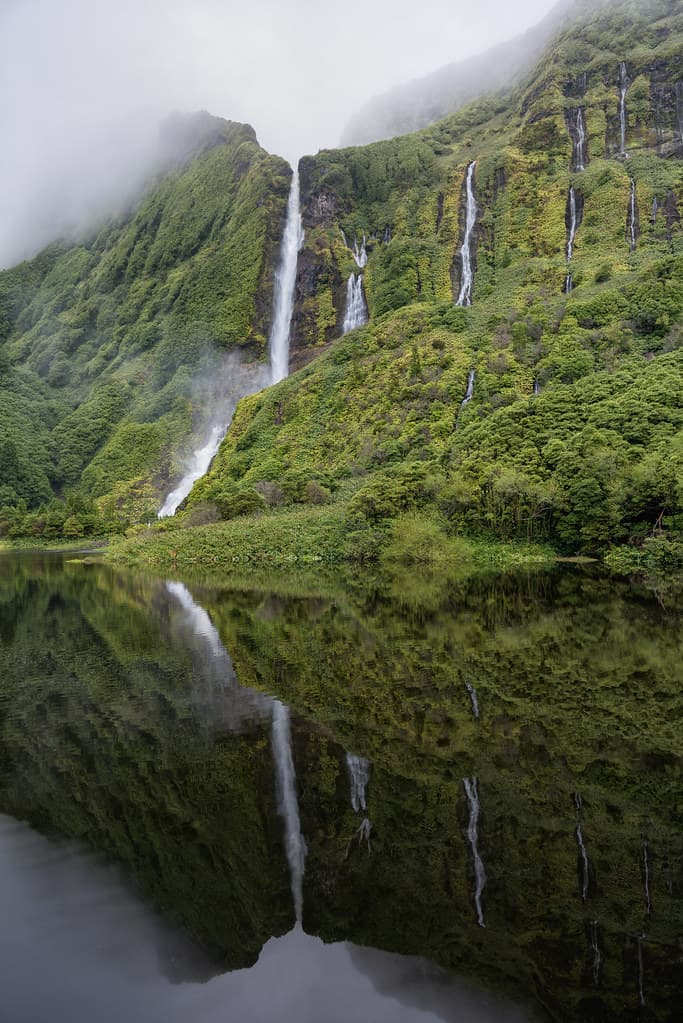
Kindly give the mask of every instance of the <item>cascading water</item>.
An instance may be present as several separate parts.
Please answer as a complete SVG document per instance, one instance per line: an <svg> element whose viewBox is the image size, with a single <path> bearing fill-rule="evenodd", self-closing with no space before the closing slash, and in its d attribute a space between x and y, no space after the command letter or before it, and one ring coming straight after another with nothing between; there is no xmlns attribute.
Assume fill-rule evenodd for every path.
<svg viewBox="0 0 683 1023"><path fill-rule="evenodd" d="M350 794L351 804L354 812L367 809L366 800L367 787L370 777L371 762L363 757L354 754L346 753L346 759L350 782Z"/></svg>
<svg viewBox="0 0 683 1023"><path fill-rule="evenodd" d="M300 187L298 170L293 171L287 208L286 224L281 245L280 264L275 277L273 312L273 321L269 341L271 372L271 382L276 383L287 377L289 370L289 349L298 256L303 244L304 236L300 206Z"/></svg>
<svg viewBox="0 0 683 1023"><path fill-rule="evenodd" d="M566 260L568 265L570 264L573 256L575 237L578 224L577 213L577 202L576 193L573 186L569 189L566 220L568 223L568 238L566 252ZM572 291L573 285L573 276L568 269L565 279L564 293L568 294Z"/></svg>
<svg viewBox="0 0 683 1023"><path fill-rule="evenodd" d="M533 392L534 396L538 396L540 393L541 388L540 387L540 383L538 379L534 380L533 388Z"/></svg>
<svg viewBox="0 0 683 1023"><path fill-rule="evenodd" d="M626 159L628 155L626 152L626 110L625 101L626 95L629 85L626 64L621 61L619 71L619 107L620 129L620 149L619 153L620 157Z"/></svg>
<svg viewBox="0 0 683 1023"><path fill-rule="evenodd" d="M188 470L174 490L169 493L158 513L158 519L173 516L182 502L188 497L195 483L206 474L227 432L229 421L212 426L208 439L193 452Z"/></svg>
<svg viewBox="0 0 683 1023"><path fill-rule="evenodd" d="M470 779L464 778L463 782L469 806L469 819L467 832L472 854L475 877L475 890L474 899L478 923L481 928L485 927L481 898L486 882L486 874L483 862L478 850L478 822L480 814L480 805L478 791L477 779L474 777Z"/></svg>
<svg viewBox="0 0 683 1023"><path fill-rule="evenodd" d="M346 307L342 330L344 335L355 329L364 325L368 322L368 312L363 290L363 274L356 275L352 273L347 281L347 288Z"/></svg>
<svg viewBox="0 0 683 1023"><path fill-rule="evenodd" d="M572 142L572 156L570 169L577 172L585 170L585 166L587 162L587 142L584 112L582 107L565 110L565 119Z"/></svg>
<svg viewBox="0 0 683 1023"><path fill-rule="evenodd" d="M461 271L461 284L456 306L470 306L472 302L473 281L472 238L474 228L476 221L477 207L473 187L473 177L476 166L476 161L472 161L468 166L466 178L466 219L464 239L460 249Z"/></svg>
<svg viewBox="0 0 683 1023"><path fill-rule="evenodd" d="M587 900L589 888L589 859L584 841L580 824L578 824L575 833L580 852L582 864L582 874L581 893L583 901Z"/></svg>
<svg viewBox="0 0 683 1023"><path fill-rule="evenodd" d="M630 251L632 252L635 250L637 242L637 214L636 191L636 184L634 179L631 179L630 184L629 212L628 215L628 232Z"/></svg>
<svg viewBox="0 0 683 1023"><path fill-rule="evenodd" d="M574 791L573 796L574 802L577 812L580 812L582 808L582 799L581 795L578 791Z"/></svg>
<svg viewBox="0 0 683 1023"><path fill-rule="evenodd" d="M366 266L368 259L366 248L366 238L363 234L362 244L360 248L358 246L357 238L354 238L354 245L352 251L354 259L358 267L362 269Z"/></svg>
<svg viewBox="0 0 683 1023"><path fill-rule="evenodd" d="M479 708L477 692L474 686L470 683L466 681L465 686L470 697L474 718L478 720L479 718Z"/></svg>
<svg viewBox="0 0 683 1023"><path fill-rule="evenodd" d="M643 838L641 853L642 851L643 881L643 886L646 911L649 916L652 912L652 906L650 888L650 873L649 850L647 840Z"/></svg>
<svg viewBox="0 0 683 1023"><path fill-rule="evenodd" d="M594 920L590 922L590 930L591 950L593 954L592 969L594 986L598 986L602 961L602 956L599 945L599 939L598 920Z"/></svg>
<svg viewBox="0 0 683 1023"><path fill-rule="evenodd" d="M306 845L301 831L298 802L296 791L296 778L292 753L289 711L280 701L275 700L273 707L272 730L272 748L276 772L278 799L278 811L284 823L286 854L290 872L291 888L297 924L301 924L303 899L302 888L305 865Z"/></svg>
<svg viewBox="0 0 683 1023"><path fill-rule="evenodd" d="M468 381L465 395L460 405L459 414L463 411L472 399L474 391L474 386L476 374L475 370L471 370L468 375Z"/></svg>

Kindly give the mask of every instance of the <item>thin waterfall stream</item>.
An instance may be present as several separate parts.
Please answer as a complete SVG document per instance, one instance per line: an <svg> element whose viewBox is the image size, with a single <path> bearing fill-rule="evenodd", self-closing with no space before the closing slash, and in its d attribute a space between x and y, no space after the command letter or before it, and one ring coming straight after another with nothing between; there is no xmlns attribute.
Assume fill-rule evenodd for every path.
<svg viewBox="0 0 683 1023"><path fill-rule="evenodd" d="M583 901L587 899L589 890L590 868L588 855L582 833L581 825L579 823L576 828L575 834L580 853L582 867L581 880L581 893Z"/></svg>
<svg viewBox="0 0 683 1023"><path fill-rule="evenodd" d="M625 62L621 62L619 70L619 108L620 130L620 148L619 153L620 157L626 159L628 155L626 151L626 109L625 100L629 85L626 66Z"/></svg>
<svg viewBox="0 0 683 1023"><path fill-rule="evenodd" d="M467 833L472 855L475 877L475 887L474 898L477 920L480 927L485 927L484 916L482 906L482 895L486 882L486 871L478 849L478 824L480 813L480 804L478 790L477 778L473 777L469 779L464 777L463 782L469 806L469 817Z"/></svg>
<svg viewBox="0 0 683 1023"><path fill-rule="evenodd" d="M635 250L637 243L637 214L636 185L635 180L631 178L630 185L629 210L628 213L628 229L629 245L631 253Z"/></svg>
<svg viewBox="0 0 683 1023"><path fill-rule="evenodd" d="M346 759L350 782L350 800L354 812L367 811L367 788L370 777L371 762L367 759L358 755L347 753Z"/></svg>
<svg viewBox="0 0 683 1023"><path fill-rule="evenodd" d="M297 924L301 924L303 901L302 888L307 848L301 830L298 801L296 790L296 778L292 750L289 709L276 699L273 706L272 731L272 748L276 774L278 798L278 812L283 819L285 836L285 849L290 872L291 889Z"/></svg>
<svg viewBox="0 0 683 1023"><path fill-rule="evenodd" d="M473 233L476 221L477 207L473 186L473 177L476 166L476 161L472 161L468 166L466 178L466 222L463 242L460 249L461 271L461 284L456 306L468 306L472 305L473 281Z"/></svg>

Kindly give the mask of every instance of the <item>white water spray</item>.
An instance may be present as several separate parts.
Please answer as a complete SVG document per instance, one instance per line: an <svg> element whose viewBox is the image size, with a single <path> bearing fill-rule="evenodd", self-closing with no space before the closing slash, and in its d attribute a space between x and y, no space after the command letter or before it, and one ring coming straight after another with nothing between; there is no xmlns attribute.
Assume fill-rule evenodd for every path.
<svg viewBox="0 0 683 1023"><path fill-rule="evenodd" d="M300 827L299 809L296 791L296 778L292 753L289 717L289 709L276 699L273 706L272 733L272 747L277 779L278 811L284 822L286 856L289 865L292 894L297 924L301 924L303 899L302 888L305 865L306 846Z"/></svg>
<svg viewBox="0 0 683 1023"><path fill-rule="evenodd" d="M577 208L575 191L573 185L569 191L569 208L570 218L569 234L566 255L567 263L572 260L575 237L577 228Z"/></svg>
<svg viewBox="0 0 683 1023"><path fill-rule="evenodd" d="M269 340L271 371L271 382L276 383L288 376L291 321L293 310L298 255L303 245L304 236L300 206L300 189L298 169L293 172L287 208L286 224L281 245L280 264L275 277L273 312L273 322Z"/></svg>
<svg viewBox="0 0 683 1023"><path fill-rule="evenodd" d="M371 762L367 759L347 752L346 759L350 782L350 792L351 804L354 812L367 809L366 798L367 786L369 782Z"/></svg>
<svg viewBox="0 0 683 1023"><path fill-rule="evenodd" d="M589 860L585 844L583 838L580 823L576 828L575 832L577 843L579 847L582 863L582 885L581 892L583 901L586 901L589 889Z"/></svg>
<svg viewBox="0 0 683 1023"><path fill-rule="evenodd" d="M620 156L625 159L628 155L625 148L626 140L626 116L625 99L629 84L627 74L626 64L621 61L619 71L619 106L620 128Z"/></svg>
<svg viewBox="0 0 683 1023"><path fill-rule="evenodd" d="M461 285L459 295L456 304L460 306L470 306L472 302L473 279L472 262L472 235L476 221L477 207L473 189L473 177L476 166L476 160L468 165L466 180L466 195L467 199L465 232L463 242L460 249L461 265Z"/></svg>
<svg viewBox="0 0 683 1023"><path fill-rule="evenodd" d="M346 308L342 331L344 335L355 329L364 325L368 322L368 312L363 290L363 274L356 275L352 273L348 280L347 285Z"/></svg>
<svg viewBox="0 0 683 1023"><path fill-rule="evenodd" d="M204 443L193 452L188 469L176 488L168 494L158 514L158 519L173 516L182 502L188 497L195 483L206 474L227 432L229 421L217 424L211 428L208 438Z"/></svg>
<svg viewBox="0 0 683 1023"><path fill-rule="evenodd" d="M354 238L354 245L352 251L354 259L358 267L362 269L366 266L368 259L366 248L366 238L363 234L362 244L360 248L358 246L357 238Z"/></svg>
<svg viewBox="0 0 683 1023"><path fill-rule="evenodd" d="M474 718L478 720L480 712L479 711L478 696L475 687L471 683L467 682L465 684L470 697Z"/></svg>
<svg viewBox="0 0 683 1023"><path fill-rule="evenodd" d="M467 834L471 849L475 874L475 891L474 898L477 917L477 921L480 927L485 927L481 898L486 882L486 874L483 862L478 851L478 823L480 812L480 805L478 793L477 779L474 777L470 779L464 778L463 782L469 806L469 818Z"/></svg>
<svg viewBox="0 0 683 1023"><path fill-rule="evenodd" d="M574 146L574 168L577 172L585 170L586 154L586 133L583 107L578 107L576 115L576 121L575 128L577 137Z"/></svg>
<svg viewBox="0 0 683 1023"><path fill-rule="evenodd" d="M630 251L634 252L637 242L636 217L637 212L636 207L636 184L634 179L631 179L630 184L629 214L628 221Z"/></svg>

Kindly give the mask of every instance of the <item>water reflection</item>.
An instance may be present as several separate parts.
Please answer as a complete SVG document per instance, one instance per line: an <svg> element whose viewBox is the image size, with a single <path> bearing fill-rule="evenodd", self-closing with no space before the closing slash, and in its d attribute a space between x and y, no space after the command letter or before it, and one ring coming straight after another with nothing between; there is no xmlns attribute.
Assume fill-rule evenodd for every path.
<svg viewBox="0 0 683 1023"><path fill-rule="evenodd" d="M491 990L531 1001L553 1020L676 1019L683 991L679 937L682 929L683 839L677 814L681 803L681 615L671 600L666 610L646 595L581 572L481 583L415 615L403 603L370 589L352 594L225 589L222 591L119 575L104 567L65 564L60 558L0 558L0 601L2 601L1 808L42 831L70 835L123 862L155 904L179 921L204 949L216 972L252 966L242 977L246 992L257 982L267 987L280 969L295 1000L297 985L314 983L300 961L315 962L350 1017L363 1018L361 1000L350 1005L334 985L347 975L341 950L349 941L365 949L350 956L380 989L397 970L392 996L428 970L421 1002L401 996L406 1006L438 1017L502 1020L508 1010L488 1007L481 991L448 990L448 1007L460 1005L461 1017L448 1015L434 967L409 965L402 958L385 971L364 965L387 953L424 957ZM306 872L300 876L303 930L294 930L288 831L282 826L271 753L274 698L287 706L297 835L306 835ZM472 689L485 709L481 719L473 713ZM306 1019L292 1001L291 1018Z"/></svg>

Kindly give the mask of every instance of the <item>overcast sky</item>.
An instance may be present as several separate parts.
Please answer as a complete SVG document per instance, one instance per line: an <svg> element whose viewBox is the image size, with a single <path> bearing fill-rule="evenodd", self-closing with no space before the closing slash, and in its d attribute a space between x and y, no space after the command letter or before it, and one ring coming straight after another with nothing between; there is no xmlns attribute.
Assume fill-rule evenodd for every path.
<svg viewBox="0 0 683 1023"><path fill-rule="evenodd" d="M253 125L263 146L294 161L301 154L337 144L347 120L374 94L516 35L537 22L553 5L553 0L373 0L345 4L337 0L125 0L0 0L0 266L7 265L48 241L58 222L83 219L124 186L148 157L158 121L171 111L202 109Z"/></svg>

